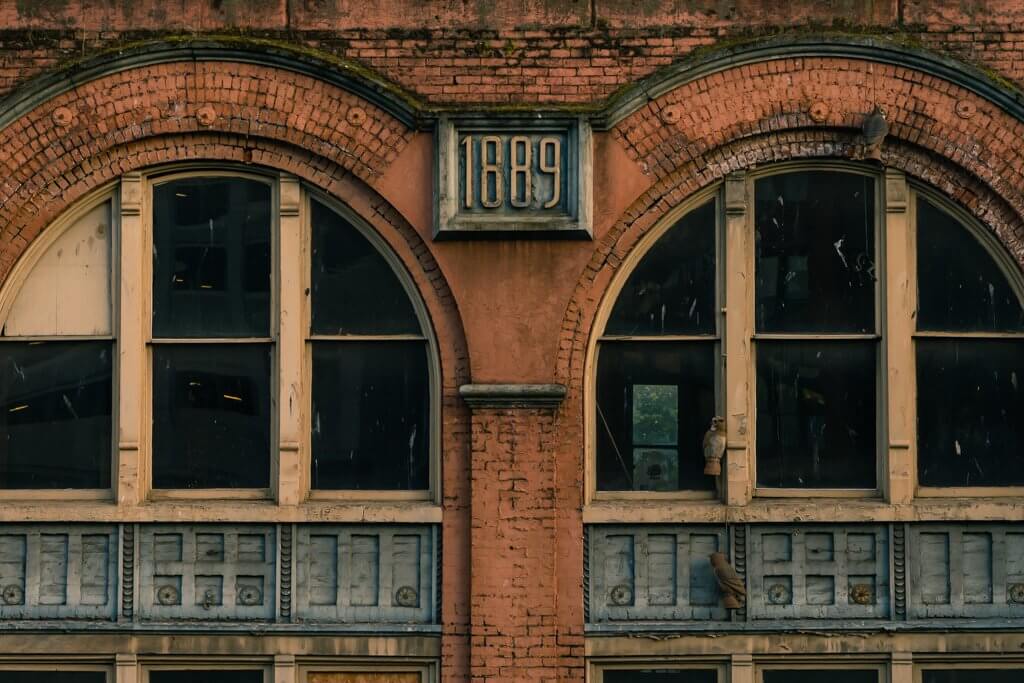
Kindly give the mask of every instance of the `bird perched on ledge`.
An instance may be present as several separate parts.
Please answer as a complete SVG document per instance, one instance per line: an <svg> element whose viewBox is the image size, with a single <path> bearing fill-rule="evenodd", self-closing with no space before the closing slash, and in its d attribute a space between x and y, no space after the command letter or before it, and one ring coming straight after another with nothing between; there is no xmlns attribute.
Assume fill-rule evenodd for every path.
<svg viewBox="0 0 1024 683"><path fill-rule="evenodd" d="M743 580L726 558L725 554L720 552L710 554L710 561L716 579L723 596L723 606L727 609L738 609L742 607L746 596L746 592Z"/></svg>
<svg viewBox="0 0 1024 683"><path fill-rule="evenodd" d="M721 461L726 449L725 419L719 416L712 417L710 428L703 437L703 454L705 461L704 474L716 476L721 474Z"/></svg>
<svg viewBox="0 0 1024 683"><path fill-rule="evenodd" d="M889 126L884 108L876 104L873 111L866 116L862 124L862 136L860 149L854 158L881 161L881 146L889 131Z"/></svg>

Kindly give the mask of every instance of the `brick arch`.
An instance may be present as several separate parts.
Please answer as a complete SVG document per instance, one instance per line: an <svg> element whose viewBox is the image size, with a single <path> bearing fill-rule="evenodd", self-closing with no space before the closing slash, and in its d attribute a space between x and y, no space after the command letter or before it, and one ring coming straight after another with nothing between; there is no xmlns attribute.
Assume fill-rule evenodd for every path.
<svg viewBox="0 0 1024 683"><path fill-rule="evenodd" d="M191 154L168 144L189 145L186 135L224 136L223 151L247 163L265 143L291 146L296 161L306 155L311 170L332 167L335 174L351 176L372 187L413 136L413 130L386 110L336 85L283 67L231 61L183 60L147 65L97 76L43 101L0 129L0 281L25 247L70 201L69 191L81 191L83 181L103 174L100 166L120 162L117 155L140 141L149 149L146 166Z"/></svg>
<svg viewBox="0 0 1024 683"><path fill-rule="evenodd" d="M995 234L1013 257L1024 267L1024 160L1018 140L1024 139L1024 121L974 90L904 66L846 57L782 57L715 71L670 89L619 120L610 132L653 182L602 238L579 279L564 316L556 366L557 379L571 390L563 410L581 419L585 356L595 317L609 285L630 249L666 214L696 192L721 181L730 172L776 162L805 159L849 159L860 152L860 125L877 103L885 109L890 129L882 149L882 163L935 188L958 203Z"/></svg>

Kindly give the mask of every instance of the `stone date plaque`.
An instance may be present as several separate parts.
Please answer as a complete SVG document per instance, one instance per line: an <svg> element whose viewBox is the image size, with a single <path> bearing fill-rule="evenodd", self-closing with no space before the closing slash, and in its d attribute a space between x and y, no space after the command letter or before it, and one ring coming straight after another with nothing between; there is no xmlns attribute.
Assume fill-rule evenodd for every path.
<svg viewBox="0 0 1024 683"><path fill-rule="evenodd" d="M435 202L435 237L468 237L488 235L590 238L591 171L591 138L589 126L584 120L562 118L540 119L442 119L438 124L436 145L438 190Z"/></svg>

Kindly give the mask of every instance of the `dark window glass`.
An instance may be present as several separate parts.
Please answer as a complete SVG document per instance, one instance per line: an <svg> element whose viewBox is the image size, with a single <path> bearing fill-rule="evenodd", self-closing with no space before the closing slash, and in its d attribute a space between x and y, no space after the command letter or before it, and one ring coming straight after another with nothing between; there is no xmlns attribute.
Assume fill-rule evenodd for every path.
<svg viewBox="0 0 1024 683"><path fill-rule="evenodd" d="M111 341L63 341L59 342L10 342L0 347L0 489L35 488L109 488L112 453L112 367L113 345Z"/></svg>
<svg viewBox="0 0 1024 683"><path fill-rule="evenodd" d="M983 486L1024 485L1024 340L970 339L917 339L918 438L918 481L924 486Z"/></svg>
<svg viewBox="0 0 1024 683"><path fill-rule="evenodd" d="M0 670L0 683L105 683L107 674L97 671L42 671L38 670L26 671Z"/></svg>
<svg viewBox="0 0 1024 683"><path fill-rule="evenodd" d="M265 183L239 178L190 178L161 184L153 190L154 269L153 288L153 335L165 338L207 337L269 337L271 252L270 248L271 188Z"/></svg>
<svg viewBox="0 0 1024 683"><path fill-rule="evenodd" d="M209 488L230 487L263 488L269 486L270 427L270 381L271 347L266 344L188 344L184 345L157 345L153 347L154 384L153 455L153 484L155 488Z"/></svg>
<svg viewBox="0 0 1024 683"><path fill-rule="evenodd" d="M871 333L875 331L875 195L873 178L848 173L813 171L770 176L756 181L756 324L758 333Z"/></svg>
<svg viewBox="0 0 1024 683"><path fill-rule="evenodd" d="M1024 308L995 260L968 230L950 215L924 200L917 200L917 252L919 299L917 317L918 328L922 330L967 331L1024 331Z"/></svg>
<svg viewBox="0 0 1024 683"><path fill-rule="evenodd" d="M314 334L338 335L343 334L419 334L421 330L407 292L386 260L360 232L340 215L319 203L312 200L312 329Z"/></svg>
<svg viewBox="0 0 1024 683"><path fill-rule="evenodd" d="M716 287L715 244L716 205L713 201L689 213L661 237L642 259L621 290L606 326L606 335L715 334Z"/></svg>
<svg viewBox="0 0 1024 683"><path fill-rule="evenodd" d="M264 677L262 671L252 670L176 670L172 671L150 671L149 676L149 683L263 683Z"/></svg>
<svg viewBox="0 0 1024 683"><path fill-rule="evenodd" d="M1024 667L1015 669L972 669L938 670L923 670L922 675L922 683L1021 683L1024 679Z"/></svg>
<svg viewBox="0 0 1024 683"><path fill-rule="evenodd" d="M876 481L876 408L876 343L872 341L801 341L763 342L757 344L757 483L764 487L874 488Z"/></svg>
<svg viewBox="0 0 1024 683"><path fill-rule="evenodd" d="M701 669L633 669L629 670L606 670L603 674L604 683L717 683L717 672L713 670Z"/></svg>
<svg viewBox="0 0 1024 683"><path fill-rule="evenodd" d="M313 342L312 431L312 487L320 489L408 490L429 488L429 405L426 343L421 341L379 342Z"/></svg>
<svg viewBox="0 0 1024 683"><path fill-rule="evenodd" d="M793 670L763 670L763 683L879 683L879 673L874 670L828 669L817 670L809 669L797 669Z"/></svg>
<svg viewBox="0 0 1024 683"><path fill-rule="evenodd" d="M704 342L610 342L601 344L597 380L597 485L599 490L714 490L714 478L703 474L702 440L715 412L715 341Z"/></svg>

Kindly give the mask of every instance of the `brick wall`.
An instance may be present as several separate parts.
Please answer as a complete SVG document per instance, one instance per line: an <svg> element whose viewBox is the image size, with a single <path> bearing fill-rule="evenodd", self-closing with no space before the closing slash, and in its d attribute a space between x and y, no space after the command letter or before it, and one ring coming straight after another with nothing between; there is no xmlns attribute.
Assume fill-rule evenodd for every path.
<svg viewBox="0 0 1024 683"><path fill-rule="evenodd" d="M893 128L884 150L884 162L943 190L986 223L1019 260L1024 263L1024 166L1020 159L1023 124L974 93L912 70L846 58L782 59L733 68L694 81L652 100L595 138L595 241L571 242L432 242L430 221L432 142L384 111L344 90L286 70L231 62L181 62L139 68L80 84L27 112L0 132L0 280L48 222L79 197L125 172L171 161L220 160L287 170L347 203L377 229L406 266L427 302L442 354L444 555L442 670L443 680L579 681L583 679L582 515L585 351L598 306L627 254L661 217L732 170L771 161L852 155L860 117L876 103L885 105ZM0 96L33 76L119 46L175 35L229 34L345 59L382 76L425 104L575 104L598 108L613 92L705 48L787 31L879 33L983 66L1005 81L1024 85L1024 4L1007 0L983 3L837 0L824 2L604 0L455 1L382 0L370 14L364 4L334 0L217 0L186 2L0 1ZM457 387L471 381L560 382L570 387L566 404L555 410L466 409Z"/></svg>

